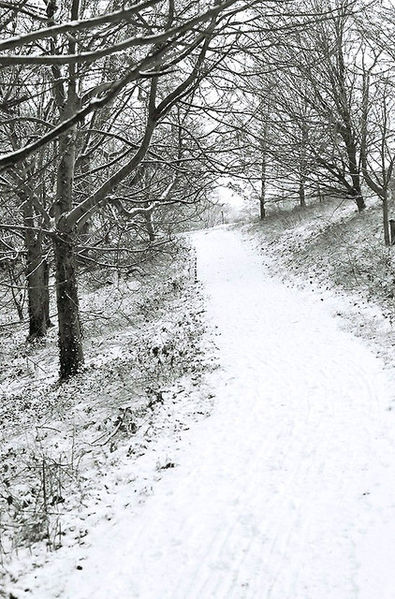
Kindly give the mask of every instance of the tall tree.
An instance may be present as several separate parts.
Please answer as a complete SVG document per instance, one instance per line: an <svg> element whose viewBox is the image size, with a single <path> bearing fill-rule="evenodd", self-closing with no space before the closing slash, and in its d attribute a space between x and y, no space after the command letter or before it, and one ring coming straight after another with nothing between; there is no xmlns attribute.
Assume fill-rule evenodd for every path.
<svg viewBox="0 0 395 599"><path fill-rule="evenodd" d="M46 231L54 243L60 354L60 374L63 379L75 374L83 364L82 335L79 314L75 250L79 233L91 218L108 203L111 195L127 178L135 176L148 151L156 128L175 106L195 90L211 67L207 61L212 52L210 45L216 34L221 33L224 25L231 27L232 16L236 13L235 0L229 0L201 10L193 3L175 6L171 0L167 5L151 0L127 8L96 14L95 5L84 3L84 15L78 0L73 0L70 9L65 1L58 10L53 0L46 0L47 26L23 34L27 16L18 13L20 32L0 43L0 66L21 65L26 76L38 67L51 71L53 100L59 115L48 131L20 149L12 149L0 159L0 167L11 167L27 159L40 148L53 143L58 157L55 202L50 214L54 216L54 227ZM133 88L147 97L143 104L137 100L140 109L137 139L127 145L101 173L106 175L95 189L88 189L88 194L76 194L75 181L78 149L83 146L80 140L87 118L123 99L126 104L137 102L132 93ZM104 62L122 55L116 77L113 69L104 67ZM80 162L86 172L88 151ZM123 112L117 117L124 122ZM42 53L46 43L49 51ZM214 54L210 63L216 63ZM32 45L36 50L36 54L31 52Z"/></svg>

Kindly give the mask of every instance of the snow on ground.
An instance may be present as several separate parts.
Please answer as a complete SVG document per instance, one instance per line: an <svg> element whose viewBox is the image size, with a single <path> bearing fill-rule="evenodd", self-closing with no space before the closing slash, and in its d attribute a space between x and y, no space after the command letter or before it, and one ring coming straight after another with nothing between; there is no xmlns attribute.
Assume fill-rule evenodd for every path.
<svg viewBox="0 0 395 599"><path fill-rule="evenodd" d="M208 295L208 314L213 326L218 326L218 345L221 369L209 374L206 382L215 390L216 402L212 417L194 424L173 447L171 464L145 500L132 504L132 488L125 484L111 520L99 521L85 548L61 549L46 566L21 580L19 588L29 588L31 593L17 594L37 599L112 599L392 599L395 595L394 549L395 529L395 457L394 412L388 409L391 399L390 375L382 370L382 363L369 352L360 340L339 329L337 321L330 316L326 305L301 290L291 289L267 276L258 256L242 243L239 233L219 229L195 234L200 278Z"/></svg>
<svg viewBox="0 0 395 599"><path fill-rule="evenodd" d="M270 273L287 284L310 291L331 306L333 314L341 317L341 326L364 339L372 349L388 364L395 368L394 350L395 342L395 310L394 297L395 259L393 248L384 247L383 239L381 202L373 199L368 200L367 209L361 214L357 213L354 203L327 199L324 203L312 204L306 208L280 212L270 215L263 221L248 224L241 227L242 232L261 255Z"/></svg>
<svg viewBox="0 0 395 599"><path fill-rule="evenodd" d="M169 466L177 439L190 423L209 414L214 399L201 378L215 366L213 334L207 334L202 293L194 281L194 254L188 242L172 246L171 254L150 262L136 292L136 281L124 276L114 284L90 284L86 276L81 294L82 306L90 307L89 319L84 317L86 366L80 374L62 385L57 384L56 336L54 328L43 344L26 344L23 328L10 338L1 330L0 353L3 358L0 381L0 595L9 599L9 592L18 595L28 587L15 584L27 570L38 569L47 561L67 558L63 551L53 553L54 549L79 547L69 551L74 568L73 551L80 559L92 530L100 519L111 520L113 511L123 500L121 488L125 484L135 503L151 492L151 485ZM32 361L40 366L33 372L30 366ZM30 361L24 364L25 353Z"/></svg>

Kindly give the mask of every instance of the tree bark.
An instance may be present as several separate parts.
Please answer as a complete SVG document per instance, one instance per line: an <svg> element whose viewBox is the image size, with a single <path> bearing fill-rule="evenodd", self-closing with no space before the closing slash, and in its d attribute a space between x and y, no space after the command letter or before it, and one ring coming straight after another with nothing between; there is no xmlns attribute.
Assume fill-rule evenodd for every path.
<svg viewBox="0 0 395 599"><path fill-rule="evenodd" d="M261 182L260 205L260 220L264 220L266 216L266 208L265 204L266 196L266 152L263 144L261 144Z"/></svg>
<svg viewBox="0 0 395 599"><path fill-rule="evenodd" d="M390 234L390 241L391 245L395 245L395 220L391 219L389 220Z"/></svg>
<svg viewBox="0 0 395 599"><path fill-rule="evenodd" d="M268 114L268 109L266 106L266 110L263 114L263 118L265 119L263 126L262 137L260 141L261 163L261 191L259 200L260 202L260 219L264 220L266 216L266 193L267 171L267 148L268 126L267 122Z"/></svg>
<svg viewBox="0 0 395 599"><path fill-rule="evenodd" d="M41 236L37 236L35 240L31 242L27 248L27 259L26 270L28 297L29 327L29 335L28 339L32 341L36 339L42 338L46 335L49 322L49 297L47 276L48 266L43 256Z"/></svg>
<svg viewBox="0 0 395 599"><path fill-rule="evenodd" d="M79 314L79 304L76 272L75 247L75 240L73 232L68 226L64 215L71 211L74 176L75 154L75 131L71 130L60 138L59 147L61 158L58 171L57 184L57 235L54 242L56 283L56 292L59 330L58 335L60 366L60 379L64 380L77 373L84 361L81 326Z"/></svg>
<svg viewBox="0 0 395 599"><path fill-rule="evenodd" d="M356 204L359 212L362 212L366 207L361 188L361 176L357 158L357 150L353 135L352 128L349 123L350 117L347 115L345 128L342 131L342 135L346 148L348 159L348 165L349 173L352 182L352 186L349 195Z"/></svg>
<svg viewBox="0 0 395 599"><path fill-rule="evenodd" d="M352 200L356 203L358 210L358 212L362 212L366 207L364 199L361 192L360 183L356 188L355 183L350 193L350 196Z"/></svg>
<svg viewBox="0 0 395 599"><path fill-rule="evenodd" d="M306 207L305 192L305 185L303 177L300 181L299 186L298 195L299 193L299 203L300 207L304 208Z"/></svg>
<svg viewBox="0 0 395 599"><path fill-rule="evenodd" d="M150 242L151 242L155 241L156 237L153 221L153 210L146 210L144 213L144 217L146 229ZM146 204L145 208L149 208L148 204Z"/></svg>
<svg viewBox="0 0 395 599"><path fill-rule="evenodd" d="M43 264L43 275L44 283L46 291L44 299L43 299L45 315L46 318L47 328L54 326L50 318L50 305L49 282L49 276L50 272L48 260L44 257Z"/></svg>
<svg viewBox="0 0 395 599"><path fill-rule="evenodd" d="M261 194L260 201L260 219L263 220L264 220L266 216L265 201L264 195L263 197Z"/></svg>
<svg viewBox="0 0 395 599"><path fill-rule="evenodd" d="M388 205L388 199L387 194L386 192L384 196L382 199L382 210L383 222L384 238L384 242L386 246L390 246L391 244L390 231L389 214Z"/></svg>
<svg viewBox="0 0 395 599"><path fill-rule="evenodd" d="M58 147L60 158L57 174L57 181L56 204L54 212L56 224L56 236L54 240L56 293L58 317L58 335L60 370L60 379L64 380L76 374L80 369L84 361L81 326L80 319L76 271L74 226L68 224L66 215L72 210L72 203L76 154L76 126L69 129L59 137ZM56 81L54 88L54 95L60 114L60 121L66 120L77 111L79 101L76 89L76 65L70 65L68 69L67 95L61 79ZM71 9L71 16L74 20L78 19L79 9L79 0L72 0ZM76 43L74 38L70 38L68 46L70 53L76 52ZM55 80L58 74L54 67L53 72ZM53 17L52 12L49 17Z"/></svg>
<svg viewBox="0 0 395 599"><path fill-rule="evenodd" d="M76 268L74 250L75 242L71 233L59 233L54 242L56 273L56 287L59 331L58 335L60 358L60 379L64 380L76 374L80 369L84 361L81 326L79 314L78 292L76 278Z"/></svg>
<svg viewBox="0 0 395 599"><path fill-rule="evenodd" d="M48 264L43 252L43 241L41 233L27 228L35 226L34 211L31 199L25 194L20 194L22 205L24 221L26 228L24 235L24 241L27 254L26 263L26 275L28 299L29 329L28 341L45 337L49 323L49 292L48 283L49 273Z"/></svg>
<svg viewBox="0 0 395 599"><path fill-rule="evenodd" d="M13 260L9 260L7 264L7 269L9 277L11 284L11 292L13 299L14 304L16 308L18 315L19 321L22 322L24 321L23 306L23 297L21 291L18 287L20 283L15 273L15 264Z"/></svg>

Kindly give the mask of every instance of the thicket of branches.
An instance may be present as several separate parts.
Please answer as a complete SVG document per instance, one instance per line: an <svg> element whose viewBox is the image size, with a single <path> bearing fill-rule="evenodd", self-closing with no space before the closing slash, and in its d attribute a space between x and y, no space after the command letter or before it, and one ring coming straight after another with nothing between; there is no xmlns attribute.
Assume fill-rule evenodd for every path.
<svg viewBox="0 0 395 599"><path fill-rule="evenodd" d="M367 190L382 198L385 240L389 244L389 204L394 158L394 53L392 43L395 26L394 10L377 2L333 0L225 0L212 3L192 0L150 0L132 3L125 0L10 0L0 3L0 181L0 263L3 287L24 317L21 293L27 289L30 340L45 337L50 321L51 276L55 280L61 379L74 375L84 363L77 280L84 268L114 267L128 273L140 268L145 258L162 248L173 225L200 213L220 180L256 195L264 219L268 199L287 193L304 206L308 197L338 196L351 199L362 212Z"/></svg>
<svg viewBox="0 0 395 599"><path fill-rule="evenodd" d="M244 189L260 202L260 214L264 219L267 203L290 196L303 207L308 197L321 200L328 196L354 201L359 211L364 211L366 196L374 194L383 201L384 240L389 245L388 203L390 199L395 151L394 109L395 91L393 45L390 41L395 29L395 9L380 2L316 0L300 4L295 18L283 11L268 22L261 8L256 8L259 18L255 25L240 41L234 64L224 66L213 74L213 84L227 100L227 104L220 103L220 116L211 105L204 108L219 123L218 128L221 139L229 141L232 150L226 167L240 182L235 186L240 193Z"/></svg>

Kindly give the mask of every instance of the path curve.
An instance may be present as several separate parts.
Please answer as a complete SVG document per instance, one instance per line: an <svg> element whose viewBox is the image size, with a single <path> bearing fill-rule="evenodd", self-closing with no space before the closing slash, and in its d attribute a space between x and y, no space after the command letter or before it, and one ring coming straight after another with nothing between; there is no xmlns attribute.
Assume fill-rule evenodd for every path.
<svg viewBox="0 0 395 599"><path fill-rule="evenodd" d="M214 414L190 430L178 455L178 466L158 482L153 494L127 522L108 525L106 539L93 546L84 565L84 575L74 571L68 579L62 598L85 599L288 599L393 599L395 595L395 416L388 411L388 382L380 364L360 341L341 331L325 306L308 295L267 278L258 258L241 240L238 232L221 229L195 234L199 276L208 295L208 316L218 329L217 341L222 368L210 375L216 396Z"/></svg>

